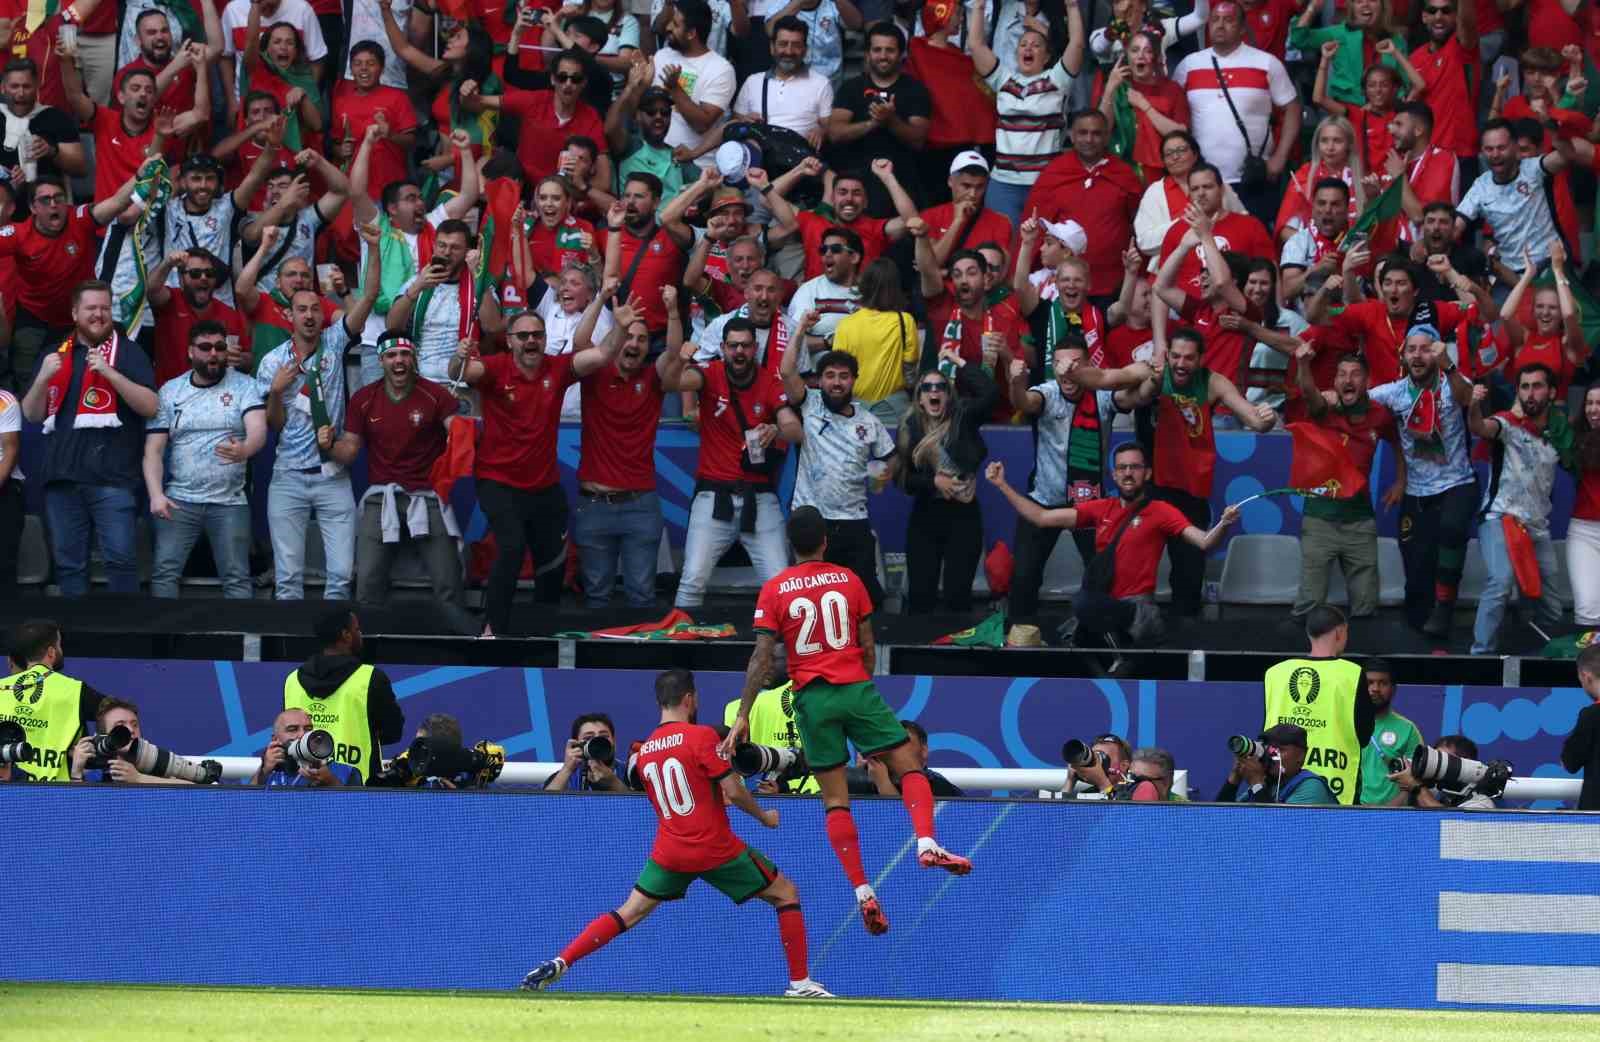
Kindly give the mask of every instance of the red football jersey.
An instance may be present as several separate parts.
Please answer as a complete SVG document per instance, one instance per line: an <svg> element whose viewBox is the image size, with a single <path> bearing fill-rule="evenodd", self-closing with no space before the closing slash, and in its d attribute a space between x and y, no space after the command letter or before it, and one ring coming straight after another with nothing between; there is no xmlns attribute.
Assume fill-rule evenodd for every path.
<svg viewBox="0 0 1600 1042"><path fill-rule="evenodd" d="M846 566L811 560L790 567L766 582L760 592L754 617L754 628L780 635L787 649L789 674L797 691L818 678L836 686L870 680L858 635L859 623L873 612L870 596L861 580Z"/></svg>
<svg viewBox="0 0 1600 1042"><path fill-rule="evenodd" d="M698 872L714 868L742 852L746 846L731 830L719 782L732 768L717 754L718 732L707 726L674 722L660 725L641 746L634 765L660 821L650 858L669 871Z"/></svg>

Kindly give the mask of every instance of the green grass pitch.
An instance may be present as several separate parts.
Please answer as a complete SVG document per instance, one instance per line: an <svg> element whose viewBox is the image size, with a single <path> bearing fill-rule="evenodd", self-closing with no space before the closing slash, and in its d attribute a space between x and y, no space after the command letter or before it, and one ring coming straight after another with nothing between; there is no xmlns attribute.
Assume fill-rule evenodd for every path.
<svg viewBox="0 0 1600 1042"><path fill-rule="evenodd" d="M1600 1015L1416 1012L1381 1010L1299 1010L1204 1007L1135 1007L1028 1004L590 996L559 992L543 995L424 992L369 992L262 989L0 984L0 1040L160 1042L177 1039L216 1042L278 1038L321 1038L352 1042L388 1042L393 1039L478 1040L602 1037L647 1039L651 1042L786 1042L886 1040L1004 1040L1106 1040L1110 1042L1232 1042L1246 1038L1293 1039L1297 1042L1503 1042L1524 1039L1590 1041L1600 1037Z"/></svg>

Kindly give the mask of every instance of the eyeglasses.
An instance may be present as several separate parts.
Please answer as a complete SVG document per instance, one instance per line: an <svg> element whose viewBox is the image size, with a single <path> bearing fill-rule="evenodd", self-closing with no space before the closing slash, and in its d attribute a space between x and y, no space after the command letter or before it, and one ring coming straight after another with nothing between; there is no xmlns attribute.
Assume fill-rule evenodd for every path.
<svg viewBox="0 0 1600 1042"><path fill-rule="evenodd" d="M573 83L581 83L585 82L586 78L585 74L579 73L575 74L558 72L554 74L552 78L555 82L564 84Z"/></svg>
<svg viewBox="0 0 1600 1042"><path fill-rule="evenodd" d="M543 331L515 331L507 334L508 339L512 339L521 341L538 340L542 340L546 339L546 333Z"/></svg>
<svg viewBox="0 0 1600 1042"><path fill-rule="evenodd" d="M227 348L225 342L221 341L210 341L206 342L196 342L191 345L193 349L203 353L212 354L225 352Z"/></svg>
<svg viewBox="0 0 1600 1042"><path fill-rule="evenodd" d="M61 205L67 203L67 197L63 194L41 195L36 194L33 201L37 204L46 206L55 205Z"/></svg>
<svg viewBox="0 0 1600 1042"><path fill-rule="evenodd" d="M948 389L948 383L937 381L927 381L919 384L918 389L918 393L945 393Z"/></svg>
<svg viewBox="0 0 1600 1042"><path fill-rule="evenodd" d="M819 247L818 253L822 256L827 256L838 253L854 252L847 245L836 243L828 243Z"/></svg>
<svg viewBox="0 0 1600 1042"><path fill-rule="evenodd" d="M1145 469L1145 464L1139 463L1137 464L1115 464L1112 468L1113 472L1131 472Z"/></svg>
<svg viewBox="0 0 1600 1042"><path fill-rule="evenodd" d="M1168 159L1177 158L1191 154L1193 150L1188 145L1182 145L1164 149L1161 153L1163 157Z"/></svg>
<svg viewBox="0 0 1600 1042"><path fill-rule="evenodd" d="M216 275L215 271L210 268L193 268L184 270L184 274L191 278L206 278L215 279Z"/></svg>

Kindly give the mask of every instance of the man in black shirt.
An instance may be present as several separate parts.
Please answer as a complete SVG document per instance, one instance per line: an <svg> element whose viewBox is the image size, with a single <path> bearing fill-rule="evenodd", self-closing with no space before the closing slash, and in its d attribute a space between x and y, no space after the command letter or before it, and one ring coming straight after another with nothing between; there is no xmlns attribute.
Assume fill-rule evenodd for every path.
<svg viewBox="0 0 1600 1042"><path fill-rule="evenodd" d="M40 104L38 100L39 71L36 64L29 58L14 58L5 65L0 84L4 92L4 134L0 138L0 166L11 173L15 185L34 181L41 174L78 177L88 173L87 160L75 120L60 109Z"/></svg>
<svg viewBox="0 0 1600 1042"><path fill-rule="evenodd" d="M1562 764L1569 773L1584 772L1577 810L1600 810L1600 646L1589 646L1580 653L1576 662L1579 684L1593 702L1579 712L1574 726L1562 748Z"/></svg>
<svg viewBox="0 0 1600 1042"><path fill-rule="evenodd" d="M900 71L906 48L904 34L891 22L878 22L868 29L865 72L844 82L837 91L826 132L828 161L838 170L867 170L873 158L891 159L903 186L919 208L926 204L925 192L918 174L918 155L926 143L932 101L925 85ZM888 192L875 177L867 180L869 215L890 219L897 214Z"/></svg>
<svg viewBox="0 0 1600 1042"><path fill-rule="evenodd" d="M1486 285L1490 272L1488 260L1480 250L1470 244L1457 242L1456 233L1457 213L1452 205L1442 202L1433 202L1424 207L1419 237L1410 247L1410 258L1419 265L1420 282L1417 287L1418 301L1449 302L1457 300L1457 292L1442 281L1425 263L1430 256L1441 254L1447 255L1452 270L1479 284Z"/></svg>

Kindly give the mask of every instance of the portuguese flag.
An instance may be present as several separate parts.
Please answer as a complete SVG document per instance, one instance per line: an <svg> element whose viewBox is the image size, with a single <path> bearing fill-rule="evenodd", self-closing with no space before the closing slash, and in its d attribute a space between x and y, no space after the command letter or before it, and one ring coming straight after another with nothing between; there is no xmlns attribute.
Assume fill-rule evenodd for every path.
<svg viewBox="0 0 1600 1042"><path fill-rule="evenodd" d="M1355 235L1365 235L1372 239L1375 235L1375 229L1382 223L1398 217L1402 211L1402 180L1397 178L1382 192L1369 202L1350 226L1342 239Z"/></svg>
<svg viewBox="0 0 1600 1042"><path fill-rule="evenodd" d="M735 636L737 631L731 624L711 625L697 625L689 614L675 608L660 620L628 626L610 627L592 631L565 631L554 634L555 638L576 639L601 638L640 641L683 641L720 639Z"/></svg>
<svg viewBox="0 0 1600 1042"><path fill-rule="evenodd" d="M1322 489L1329 498L1346 499L1354 497L1366 487L1367 479L1351 461L1346 448L1348 436L1311 422L1297 422L1285 425L1292 436L1292 455L1289 485L1296 489Z"/></svg>
<svg viewBox="0 0 1600 1042"><path fill-rule="evenodd" d="M933 641L934 645L962 646L1000 648L1004 646L1005 634L1005 617L1003 612L996 611L975 626L948 634Z"/></svg>
<svg viewBox="0 0 1600 1042"><path fill-rule="evenodd" d="M280 289L275 289L269 294L262 294L252 318L252 328L250 372L254 373L262 358L292 338L292 326L289 317L289 302Z"/></svg>

